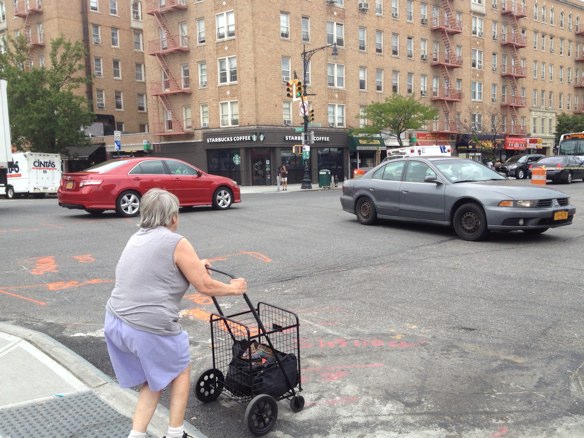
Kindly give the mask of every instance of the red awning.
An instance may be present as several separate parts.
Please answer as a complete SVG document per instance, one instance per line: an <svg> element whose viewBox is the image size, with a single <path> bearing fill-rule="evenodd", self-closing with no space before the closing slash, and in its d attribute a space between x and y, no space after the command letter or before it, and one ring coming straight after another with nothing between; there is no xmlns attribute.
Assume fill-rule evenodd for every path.
<svg viewBox="0 0 584 438"><path fill-rule="evenodd" d="M504 143L504 149L509 150L523 150L527 149L527 139L525 138L513 137L506 137Z"/></svg>

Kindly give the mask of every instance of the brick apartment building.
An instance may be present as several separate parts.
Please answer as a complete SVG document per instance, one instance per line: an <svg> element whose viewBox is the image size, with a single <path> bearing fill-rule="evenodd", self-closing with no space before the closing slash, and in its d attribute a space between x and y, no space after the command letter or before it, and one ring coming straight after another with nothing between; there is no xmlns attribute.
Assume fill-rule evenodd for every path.
<svg viewBox="0 0 584 438"><path fill-rule="evenodd" d="M57 33L85 41L90 53L88 57L93 82L88 93L99 116L114 115L116 127L124 132L123 151L136 150L142 139L150 141L156 154L179 157L208 171L232 177L244 185L274 184L276 168L284 161L288 163L290 183L302 181L303 164L291 147L302 143L302 119L299 103L286 96L286 81L297 78L303 82L314 118L308 129L315 133L311 153L311 174L314 182L320 169L329 168L338 179L348 178L353 167L375 164L385 147L382 141L373 145L350 136L348 131L367 122L360 115L367 104L384 100L394 93L413 97L440 110L438 119L410 137L418 144L448 144L456 154L471 156L481 151L468 142L469 135L484 141L497 140L500 158L531 148L551 154L557 115L564 113L584 113L584 3L576 0L368 0L300 0L293 2L266 0L151 0L122 2L114 0L42 1L0 1L3 6L5 32L17 23L31 32L31 48L41 29L46 42ZM45 46L35 46L31 53L43 53ZM118 29L119 48L112 43ZM16 5L28 13L10 11ZM113 151L112 141L106 140L108 151Z"/></svg>

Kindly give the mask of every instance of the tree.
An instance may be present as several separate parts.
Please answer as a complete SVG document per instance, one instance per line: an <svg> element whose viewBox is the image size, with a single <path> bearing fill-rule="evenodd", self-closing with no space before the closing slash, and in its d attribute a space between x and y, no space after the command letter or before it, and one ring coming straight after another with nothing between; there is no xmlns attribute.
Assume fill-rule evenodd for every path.
<svg viewBox="0 0 584 438"><path fill-rule="evenodd" d="M555 142L556 146L559 142L560 136L565 133L576 132L580 132L584 131L584 115L578 114L569 114L563 113L558 116L556 122Z"/></svg>
<svg viewBox="0 0 584 438"><path fill-rule="evenodd" d="M412 97L405 97L395 94L383 102L375 102L367 106L364 111L364 116L368 120L369 124L365 127L352 130L352 134L377 135L382 132L396 136L399 145L403 147L402 140L402 134L409 130L415 130L420 128L430 121L436 118L438 112L434 107L428 106L418 101Z"/></svg>
<svg viewBox="0 0 584 438"><path fill-rule="evenodd" d="M48 67L33 67L29 59L30 49L25 37L21 35L15 39L9 38L5 53L0 54L0 77L8 81L8 101L12 139L21 150L25 145L33 151L57 153L65 152L68 147L87 145L89 141L83 129L91 124L94 117L85 98L75 93L87 80L84 73L85 50L81 42L72 43L61 37L51 40L50 63Z"/></svg>
<svg viewBox="0 0 584 438"><path fill-rule="evenodd" d="M461 130L465 133L461 136L467 138L470 146L481 152L483 159L488 160L496 160L497 145L504 133L505 123L505 119L499 107L495 105L485 106L478 112L469 105L466 109L460 122L461 126ZM480 118L476 117L480 114Z"/></svg>

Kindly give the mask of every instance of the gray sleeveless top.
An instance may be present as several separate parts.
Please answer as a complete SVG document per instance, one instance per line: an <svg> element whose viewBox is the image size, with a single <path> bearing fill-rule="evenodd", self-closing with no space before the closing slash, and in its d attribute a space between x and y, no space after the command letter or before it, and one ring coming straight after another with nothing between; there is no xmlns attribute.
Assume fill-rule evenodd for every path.
<svg viewBox="0 0 584 438"><path fill-rule="evenodd" d="M182 328L178 321L179 304L189 286L188 282L173 260L174 253L177 243L184 237L161 226L150 229L141 229L130 238L117 264L115 275L115 286L105 308L134 328L160 335L175 335L181 332Z"/></svg>

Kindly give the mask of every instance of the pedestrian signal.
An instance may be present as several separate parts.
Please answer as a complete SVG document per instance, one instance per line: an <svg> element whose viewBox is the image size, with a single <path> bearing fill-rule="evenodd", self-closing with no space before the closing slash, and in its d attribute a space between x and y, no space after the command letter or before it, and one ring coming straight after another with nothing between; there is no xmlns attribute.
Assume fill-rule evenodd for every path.
<svg viewBox="0 0 584 438"><path fill-rule="evenodd" d="M295 96L295 83L292 81L287 81L286 84L287 97L292 98L296 97Z"/></svg>
<svg viewBox="0 0 584 438"><path fill-rule="evenodd" d="M293 145L292 148L292 154L296 155L300 155L302 152L302 145Z"/></svg>

